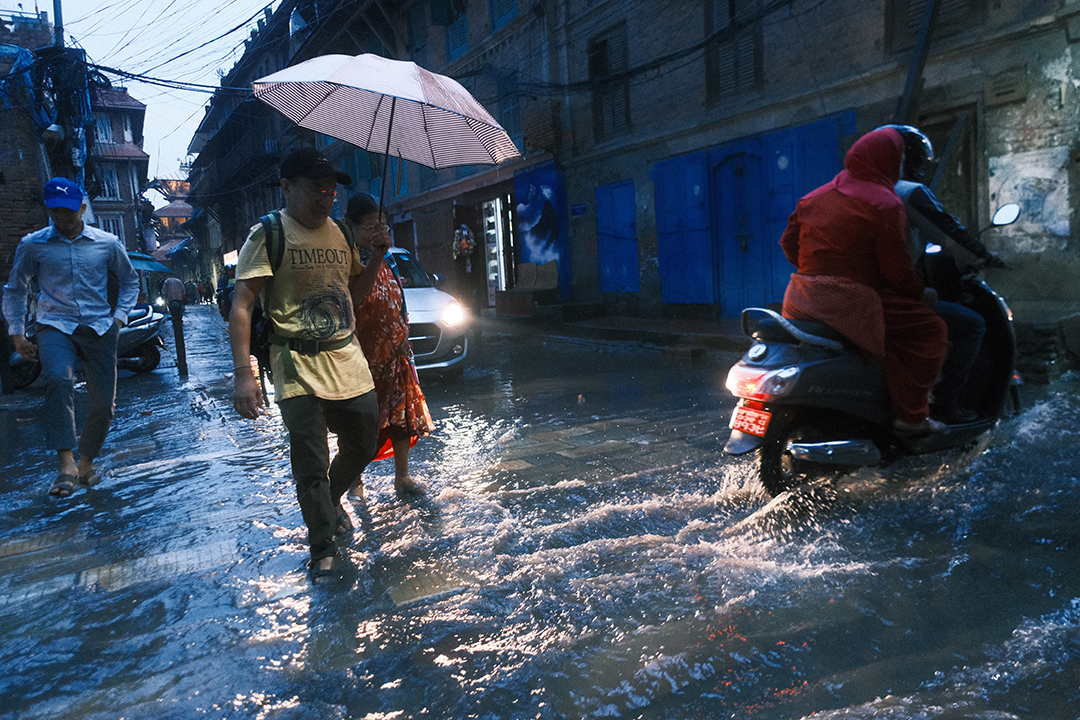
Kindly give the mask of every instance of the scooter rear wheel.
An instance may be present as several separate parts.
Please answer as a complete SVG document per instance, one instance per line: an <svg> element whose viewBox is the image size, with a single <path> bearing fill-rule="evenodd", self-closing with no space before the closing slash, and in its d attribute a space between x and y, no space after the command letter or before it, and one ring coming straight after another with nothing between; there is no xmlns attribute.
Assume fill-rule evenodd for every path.
<svg viewBox="0 0 1080 720"><path fill-rule="evenodd" d="M119 357L117 364L119 369L129 370L136 373L145 373L152 372L159 365L161 358L160 350L154 345L148 343L140 347L137 355L131 356Z"/></svg>
<svg viewBox="0 0 1080 720"><path fill-rule="evenodd" d="M23 389L31 385L37 378L40 374L42 369L41 363L37 361L24 361L11 365L12 378L15 389Z"/></svg>
<svg viewBox="0 0 1080 720"><path fill-rule="evenodd" d="M816 479L835 476L837 471L815 463L800 461L793 457L788 448L788 444L793 441L820 441L825 439L824 433L811 424L794 422L774 432L770 432L765 438L759 452L759 478L769 494L775 496Z"/></svg>

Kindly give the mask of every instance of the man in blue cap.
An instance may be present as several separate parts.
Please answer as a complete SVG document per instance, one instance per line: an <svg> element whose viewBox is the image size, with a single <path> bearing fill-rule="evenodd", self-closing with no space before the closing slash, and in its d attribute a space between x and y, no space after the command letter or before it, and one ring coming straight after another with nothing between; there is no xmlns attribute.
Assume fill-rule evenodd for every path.
<svg viewBox="0 0 1080 720"><path fill-rule="evenodd" d="M46 386L43 424L47 443L58 452L59 471L49 494L56 497L70 496L78 485L90 487L96 478L94 459L99 455L113 419L115 398L118 335L137 299L140 279L118 237L85 224L82 217L87 208L80 185L64 177L50 178L44 187L44 201L53 224L22 238L16 250L13 267L3 293L3 310L16 351L26 358L40 357ZM78 439L75 420L75 370L80 361L87 389L87 413L82 435ZM25 335L31 281L36 278L38 287L36 311L37 333L33 343ZM119 296L114 307L110 302L108 287L110 271L119 279ZM77 443L79 455L77 464L74 453Z"/></svg>

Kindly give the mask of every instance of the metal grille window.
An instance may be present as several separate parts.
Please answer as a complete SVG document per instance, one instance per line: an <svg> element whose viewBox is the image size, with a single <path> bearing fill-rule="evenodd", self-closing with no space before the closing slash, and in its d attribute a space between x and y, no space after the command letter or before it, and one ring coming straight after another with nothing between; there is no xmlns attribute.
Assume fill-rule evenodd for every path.
<svg viewBox="0 0 1080 720"><path fill-rule="evenodd" d="M890 51L895 52L908 50L915 46L928 0L887 0L886 9L886 43ZM933 36L938 37L946 36L985 23L987 15L987 0L937 0L939 6Z"/></svg>
<svg viewBox="0 0 1080 720"><path fill-rule="evenodd" d="M137 168L132 164L129 168L129 175L132 198L138 198L141 193L139 174Z"/></svg>
<svg viewBox="0 0 1080 720"><path fill-rule="evenodd" d="M593 87L592 100L595 138L599 142L628 132L630 128L628 64L628 53L625 24L589 40L588 49L588 74Z"/></svg>
<svg viewBox="0 0 1080 720"><path fill-rule="evenodd" d="M95 138L97 142L104 143L112 143L113 139L111 117L103 114L95 114L94 117Z"/></svg>
<svg viewBox="0 0 1080 720"><path fill-rule="evenodd" d="M714 0L707 6L706 23L710 38L706 56L706 88L707 104L712 107L722 99L738 93L760 88L762 84L761 57L761 13L760 0Z"/></svg>
<svg viewBox="0 0 1080 720"><path fill-rule="evenodd" d="M116 165L104 164L99 166L97 174L101 187L101 199L117 200L122 199L120 191L120 185Z"/></svg>
<svg viewBox="0 0 1080 720"><path fill-rule="evenodd" d="M99 226L101 230L105 231L117 236L124 245L124 228L123 217L118 215L99 215Z"/></svg>

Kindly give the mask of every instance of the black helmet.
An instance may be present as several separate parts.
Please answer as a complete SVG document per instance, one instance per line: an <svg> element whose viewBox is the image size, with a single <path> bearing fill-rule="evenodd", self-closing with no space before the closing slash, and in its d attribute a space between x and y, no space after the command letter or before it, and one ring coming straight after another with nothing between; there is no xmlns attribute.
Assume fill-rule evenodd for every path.
<svg viewBox="0 0 1080 720"><path fill-rule="evenodd" d="M922 131L912 125L888 124L875 129L893 129L899 132L903 138L904 152L903 179L920 182L926 162L934 160L934 153L931 141Z"/></svg>

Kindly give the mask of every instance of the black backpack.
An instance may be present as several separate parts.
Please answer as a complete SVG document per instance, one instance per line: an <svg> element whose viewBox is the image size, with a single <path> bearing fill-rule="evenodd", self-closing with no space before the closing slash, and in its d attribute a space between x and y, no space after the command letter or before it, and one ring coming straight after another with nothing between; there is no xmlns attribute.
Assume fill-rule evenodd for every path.
<svg viewBox="0 0 1080 720"><path fill-rule="evenodd" d="M263 311L262 300L258 299L252 309L249 353L256 358L261 374L272 377L270 367L270 335L273 331L273 322ZM279 269L283 261L285 248L283 224L281 218L281 211L275 210L259 218L264 234L267 253L271 268L272 275ZM351 229L347 223L337 218L331 218L338 226L345 238L351 251L354 245ZM268 292L268 288L264 287L263 295Z"/></svg>

